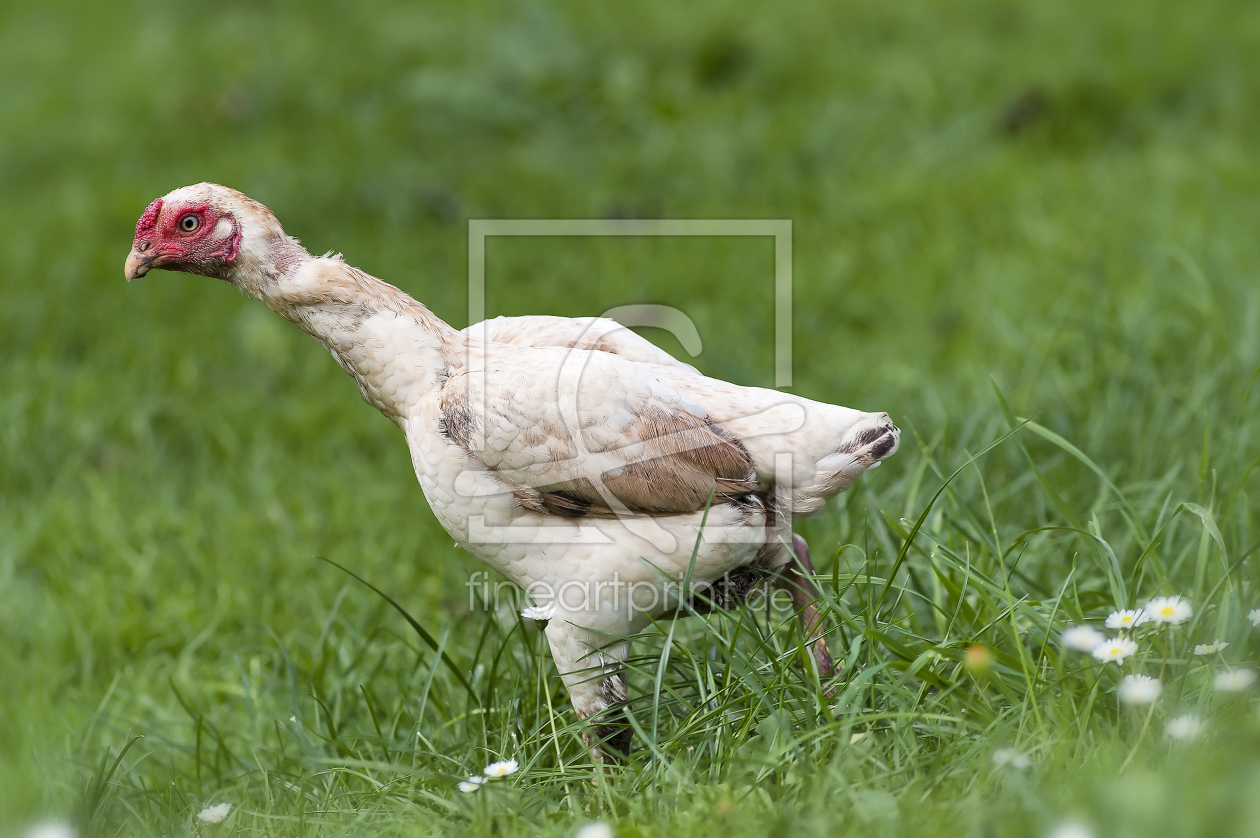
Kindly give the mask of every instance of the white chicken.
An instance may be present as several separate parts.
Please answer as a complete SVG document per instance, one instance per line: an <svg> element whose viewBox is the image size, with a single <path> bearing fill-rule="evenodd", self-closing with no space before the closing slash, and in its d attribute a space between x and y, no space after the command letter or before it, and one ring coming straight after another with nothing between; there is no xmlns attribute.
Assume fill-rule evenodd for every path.
<svg viewBox="0 0 1260 838"><path fill-rule="evenodd" d="M898 448L899 432L886 413L869 413L708 378L611 320L546 317L499 318L458 332L403 292L331 256L314 257L287 234L268 208L227 187L205 183L175 190L150 204L140 218L125 270L128 281L159 267L223 279L314 336L357 382L363 398L403 430L422 490L441 524L460 545L524 590L536 603L530 615L548 618L545 633L578 717L591 720L586 736L596 760L616 759L629 746L629 729L617 719L618 706L626 699L627 636L687 603L734 605L773 582L790 590L823 678L833 669L814 604L819 597L806 544L790 530L793 517L811 514Z"/></svg>

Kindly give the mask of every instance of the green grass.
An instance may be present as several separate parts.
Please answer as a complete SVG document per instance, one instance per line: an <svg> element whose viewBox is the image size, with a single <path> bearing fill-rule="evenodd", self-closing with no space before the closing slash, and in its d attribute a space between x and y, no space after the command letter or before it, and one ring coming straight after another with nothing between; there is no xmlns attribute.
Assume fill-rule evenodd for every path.
<svg viewBox="0 0 1260 838"><path fill-rule="evenodd" d="M1247 3L955 3L649 4L489 3L423 6L381 3L9 4L0 11L0 832L40 819L77 818L83 835L570 835L586 820L610 820L618 835L1039 836L1064 819L1091 822L1100 836L1253 836L1260 828L1260 720L1254 702L1215 694L1210 678L1224 663L1189 654L1196 641L1230 640L1223 662L1255 665L1258 641L1244 614L1260 604L1253 466L1260 458L1260 158L1260 9ZM265 202L314 251L333 249L465 325L467 218L570 217L790 218L794 221L796 393L891 414L904 429L902 452L801 528L818 560L833 651L846 663L837 698L823 701L791 621L762 607L659 627L636 646L630 710L640 730L632 763L598 786L539 633L510 614L469 613L465 579L480 566L454 547L427 510L397 430L366 406L331 359L297 331L215 281L158 272L128 287L120 277L135 218L155 195L200 179L230 184ZM675 305L695 319L705 344L699 368L745 384L772 384L771 251L767 241L499 240L488 248L488 313L592 314L632 301ZM1062 627L1172 592L1190 597L1196 617L1161 640L1152 635L1122 670L1164 675L1165 693L1151 715L1116 705L1117 668L1059 648ZM472 686L469 691L382 599L317 556L343 564L396 598L438 641ZM524 770L471 796L454 783L507 756ZM1166 720L1185 711L1208 720L1200 741L1174 746L1162 735ZM1011 745L1032 758L1026 773L994 766L993 751ZM235 805L225 825L200 827L196 812L217 801ZM971 644L992 650L987 676L963 664Z"/></svg>

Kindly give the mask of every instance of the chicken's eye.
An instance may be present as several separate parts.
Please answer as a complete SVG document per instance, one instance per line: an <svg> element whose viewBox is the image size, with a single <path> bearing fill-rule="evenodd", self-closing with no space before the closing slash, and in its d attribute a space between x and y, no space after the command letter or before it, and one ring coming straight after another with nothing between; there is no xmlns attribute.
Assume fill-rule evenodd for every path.
<svg viewBox="0 0 1260 838"><path fill-rule="evenodd" d="M183 216L179 223L180 229L185 232L192 232L198 229L200 225L200 220L196 215L190 214Z"/></svg>

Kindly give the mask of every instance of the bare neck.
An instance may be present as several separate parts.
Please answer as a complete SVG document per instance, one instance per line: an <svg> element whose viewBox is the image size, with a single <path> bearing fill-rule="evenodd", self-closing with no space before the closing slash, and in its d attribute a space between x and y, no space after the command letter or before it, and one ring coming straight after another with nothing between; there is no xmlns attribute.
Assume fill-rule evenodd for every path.
<svg viewBox="0 0 1260 838"><path fill-rule="evenodd" d="M464 362L464 336L402 291L347 264L338 257L313 258L304 252L275 266L274 277L258 286L258 293L248 292L319 341L357 382L364 399L402 427L419 400Z"/></svg>

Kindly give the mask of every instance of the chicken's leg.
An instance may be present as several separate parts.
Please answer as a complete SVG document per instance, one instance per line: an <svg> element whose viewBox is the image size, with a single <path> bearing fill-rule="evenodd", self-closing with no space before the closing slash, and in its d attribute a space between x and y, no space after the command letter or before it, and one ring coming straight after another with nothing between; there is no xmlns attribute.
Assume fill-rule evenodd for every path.
<svg viewBox="0 0 1260 838"><path fill-rule="evenodd" d="M600 644L608 638L554 618L549 622L546 631L555 663L568 690L574 708L579 718L592 721L582 735L597 764L621 762L629 750L632 732L625 720L624 710L621 706L627 698L627 685L624 662L629 652L629 641Z"/></svg>
<svg viewBox="0 0 1260 838"><path fill-rule="evenodd" d="M790 591L794 607L800 617L803 631L812 646L820 678L824 679L831 674L834 667L823 632L822 620L817 605L822 595L813 579L814 569L807 544L801 536L793 534L789 560L782 570L783 586Z"/></svg>

